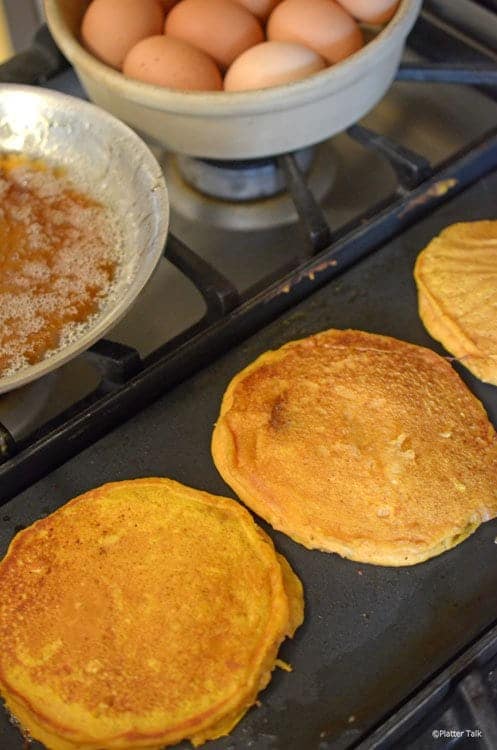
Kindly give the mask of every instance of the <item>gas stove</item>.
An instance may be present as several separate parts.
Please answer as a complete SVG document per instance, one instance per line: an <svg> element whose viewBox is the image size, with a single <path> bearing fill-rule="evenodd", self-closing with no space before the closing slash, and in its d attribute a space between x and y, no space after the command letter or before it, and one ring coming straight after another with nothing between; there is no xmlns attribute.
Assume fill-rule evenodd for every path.
<svg viewBox="0 0 497 750"><path fill-rule="evenodd" d="M41 387L44 392L28 421L14 402L28 400L35 386L0 400L3 443L0 494L5 499L68 456L69 448L76 451L94 438L208 360L205 350L214 355L340 272L491 169L496 163L495 89L484 85L494 83L497 52L479 39L497 38L496 16L476 2L463 2L467 13L452 12L450 2L428 2L411 36L398 79L385 99L363 121L337 137L299 153L255 162L212 162L164 153L150 143L166 173L171 203L171 235L158 271L135 306L104 342L62 368ZM78 96L85 96L72 70L58 72L65 65L42 28L31 50L3 67L3 79L37 82L41 70L47 86ZM460 86L456 81L473 82L475 86ZM128 404L127 390L134 392Z"/></svg>
<svg viewBox="0 0 497 750"><path fill-rule="evenodd" d="M0 501L5 504L0 543L5 546L15 530L78 493L107 480L150 474L167 475L214 492L228 493L209 462L209 437L223 391L232 374L264 350L326 327L355 327L393 335L443 351L424 332L417 316L411 268L417 253L443 226L454 221L495 217L497 153L497 2L428 0L412 34L395 85L369 116L346 132L303 152L252 162L216 162L169 154L149 143L165 171L171 201L171 230L164 256L152 280L126 318L104 339L45 379L0 399ZM299 657L299 642L289 648L298 679L290 697L278 692L278 678L270 689L267 708L249 716L229 739L211 743L215 748L270 748L330 750L336 747L454 747L470 739L473 747L497 747L495 687L492 662L497 660L497 612L494 605L496 524L487 524L483 532L450 554L412 570L375 569L304 551L277 533L271 536L303 575L310 607L307 650ZM45 85L80 97L85 95L42 29L25 57L0 68L0 78ZM497 423L497 390L461 373ZM14 732L0 718L0 747L15 750ZM465 730L481 730L481 736L464 735Z"/></svg>

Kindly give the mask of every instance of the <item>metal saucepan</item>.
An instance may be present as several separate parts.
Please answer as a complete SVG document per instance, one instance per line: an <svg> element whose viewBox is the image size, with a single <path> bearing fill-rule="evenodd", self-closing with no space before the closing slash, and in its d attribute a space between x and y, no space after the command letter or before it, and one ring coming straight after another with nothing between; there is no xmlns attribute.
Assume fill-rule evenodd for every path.
<svg viewBox="0 0 497 750"><path fill-rule="evenodd" d="M394 79L408 35L420 11L422 0L402 0L394 18L378 35L361 50L344 61L306 79L278 87L237 93L213 92L180 92L132 80L96 60L79 44L79 27L89 0L44 0L47 22L57 44L74 67L85 89L92 100L146 135L153 138L169 150L194 156L221 159L245 159L262 157L296 150L324 140L341 131L364 116L382 98Z"/></svg>
<svg viewBox="0 0 497 750"><path fill-rule="evenodd" d="M27 366L7 377L0 377L0 394L28 383L53 370L89 347L118 322L135 300L154 270L164 250L169 220L169 203L163 174L156 160L144 142L122 122L90 103L58 93L26 86L3 84L0 88L0 151L18 153L66 168L68 177L111 209L121 228L124 253L116 288L92 323L70 343L36 364Z"/></svg>

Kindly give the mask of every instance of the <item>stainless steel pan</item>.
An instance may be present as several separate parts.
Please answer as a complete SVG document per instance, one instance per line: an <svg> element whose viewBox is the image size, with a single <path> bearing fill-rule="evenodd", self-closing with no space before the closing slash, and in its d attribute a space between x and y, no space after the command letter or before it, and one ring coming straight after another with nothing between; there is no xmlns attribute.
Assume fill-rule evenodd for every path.
<svg viewBox="0 0 497 750"><path fill-rule="evenodd" d="M131 306L156 267L164 249L169 219L169 203L163 174L153 155L141 139L123 123L90 103L54 92L20 85L0 84L0 152L16 152L67 168L68 175L77 184L111 208L121 227L124 247L124 258L116 288L92 323L69 344L36 364L28 366L7 377L0 377L0 393L10 391L50 372L89 347L115 325Z"/></svg>
<svg viewBox="0 0 497 750"><path fill-rule="evenodd" d="M343 130L366 114L384 95L394 79L407 37L421 9L422 0L401 0L395 17L369 44L344 61L305 79L277 87L243 92L181 92L132 80L101 63L86 51L79 42L79 28L89 0L44 0L47 22L56 42L74 68L89 96L93 101L170 150L194 156L222 159L256 158L295 150L322 141Z"/></svg>

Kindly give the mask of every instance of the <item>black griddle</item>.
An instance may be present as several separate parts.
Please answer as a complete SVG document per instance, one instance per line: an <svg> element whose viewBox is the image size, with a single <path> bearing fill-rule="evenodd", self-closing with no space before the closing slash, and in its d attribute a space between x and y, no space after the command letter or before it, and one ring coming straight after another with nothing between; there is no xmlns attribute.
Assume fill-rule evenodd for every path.
<svg viewBox="0 0 497 750"><path fill-rule="evenodd" d="M402 740L395 722L410 717L423 700L419 690L449 664L448 670L438 678L446 692L459 669L475 669L477 657L453 661L472 644L476 655L485 649L474 640L486 633L485 655L497 654L497 633L490 630L497 621L497 521L484 524L473 536L450 552L418 566L392 569L354 563L330 554L309 551L262 524L304 582L307 618L294 639L283 646L281 656L294 666L291 674L276 670L270 685L260 696L262 705L251 710L229 737L208 743L209 750L326 750L355 747L411 747L412 729ZM412 271L417 254L441 229L452 222L496 217L497 173L493 173L293 308L221 358L3 506L0 512L0 557L17 530L52 511L76 495L104 482L153 475L166 476L207 491L233 496L216 471L210 455L210 438L223 393L232 376L264 351L329 327L355 328L393 336L448 354L425 332L418 316ZM492 422L497 426L497 387L482 384L456 364L454 365L470 388L484 402ZM0 711L0 750L22 750L22 740ZM432 739L432 743L415 747L455 747L454 741ZM478 740L471 740L471 747L493 747ZM470 711L467 728L477 720Z"/></svg>

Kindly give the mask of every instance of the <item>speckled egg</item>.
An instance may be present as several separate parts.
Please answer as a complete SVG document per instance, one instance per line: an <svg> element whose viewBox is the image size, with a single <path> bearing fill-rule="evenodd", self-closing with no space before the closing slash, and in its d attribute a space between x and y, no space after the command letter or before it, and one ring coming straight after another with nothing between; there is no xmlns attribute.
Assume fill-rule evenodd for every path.
<svg viewBox="0 0 497 750"><path fill-rule="evenodd" d="M156 35L140 41L128 52L123 65L123 73L128 77L153 84L180 90L210 91L222 89L222 76L215 62L200 50L181 40L160 35Z"/></svg>

